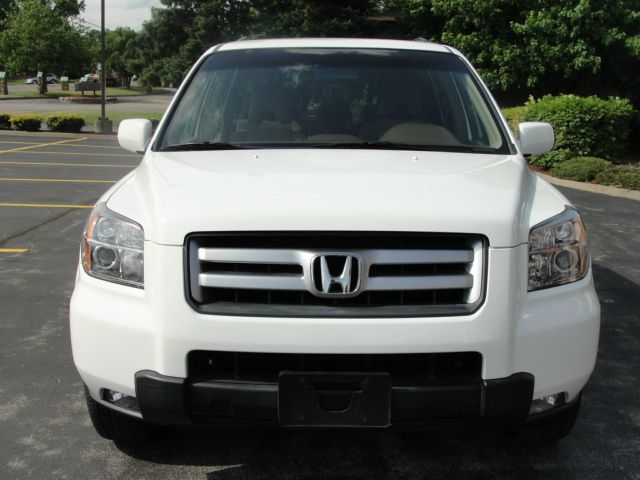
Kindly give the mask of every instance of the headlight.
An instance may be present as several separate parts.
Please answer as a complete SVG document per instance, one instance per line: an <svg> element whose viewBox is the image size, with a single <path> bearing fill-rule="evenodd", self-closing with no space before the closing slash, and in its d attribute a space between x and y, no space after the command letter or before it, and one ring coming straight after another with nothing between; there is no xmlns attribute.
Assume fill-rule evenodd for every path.
<svg viewBox="0 0 640 480"><path fill-rule="evenodd" d="M104 204L99 204L92 212L86 226L83 236L82 249L81 253L84 270L89 274L98 278L140 288L144 288L144 231L140 225L107 209Z"/></svg>
<svg viewBox="0 0 640 480"><path fill-rule="evenodd" d="M579 214L574 208L568 207L562 213L533 227L530 232L529 239L528 291L566 284L580 280L587 274L590 262L586 231Z"/></svg>

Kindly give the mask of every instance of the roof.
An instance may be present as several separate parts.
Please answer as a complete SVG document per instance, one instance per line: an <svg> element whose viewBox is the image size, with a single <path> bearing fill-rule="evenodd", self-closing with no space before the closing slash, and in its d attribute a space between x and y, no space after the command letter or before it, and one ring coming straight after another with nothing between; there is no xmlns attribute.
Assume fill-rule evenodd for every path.
<svg viewBox="0 0 640 480"><path fill-rule="evenodd" d="M341 38L281 38L279 39L241 40L223 44L216 49L216 47L211 48L207 53L211 53L215 50L220 51L268 48L356 48L360 49L367 48L379 49L414 50L448 53L456 53L455 51L446 46L434 43L422 41L391 40L385 39Z"/></svg>

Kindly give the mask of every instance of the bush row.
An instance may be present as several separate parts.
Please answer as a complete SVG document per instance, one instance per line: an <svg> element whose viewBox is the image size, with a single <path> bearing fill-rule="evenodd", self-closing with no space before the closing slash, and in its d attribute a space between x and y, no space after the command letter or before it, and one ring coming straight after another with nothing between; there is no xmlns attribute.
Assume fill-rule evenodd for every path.
<svg viewBox="0 0 640 480"><path fill-rule="evenodd" d="M550 173L557 177L577 181L589 182L622 187L630 189L640 190L640 164L615 164L604 159L592 157L577 157L561 163L552 168Z"/></svg>
<svg viewBox="0 0 640 480"><path fill-rule="evenodd" d="M580 97L573 95L561 95L559 96L546 96L536 100L532 98L522 107L507 108L503 112L512 129L516 131L518 122L527 121L540 121L550 123L554 128L556 139L554 150L544 155L534 156L529 161L547 170L576 157L596 157L614 161L628 150L632 122L637 114L627 99L611 98L604 100L594 96L588 97Z"/></svg>
<svg viewBox="0 0 640 480"><path fill-rule="evenodd" d="M39 131L41 127L42 121L46 122L51 131L58 132L80 132L85 125L84 118L78 115L72 114L56 114L48 116L46 119L38 115L32 114L22 114L12 115L0 113L0 129L10 129L28 131Z"/></svg>

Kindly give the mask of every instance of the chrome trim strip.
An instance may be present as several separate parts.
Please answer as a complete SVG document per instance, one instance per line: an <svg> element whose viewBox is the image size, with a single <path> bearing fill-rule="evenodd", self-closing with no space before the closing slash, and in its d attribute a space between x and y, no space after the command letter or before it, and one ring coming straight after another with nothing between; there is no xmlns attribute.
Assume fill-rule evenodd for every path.
<svg viewBox="0 0 640 480"><path fill-rule="evenodd" d="M243 274L224 274L202 273L198 275L200 287L208 287L238 289L252 289L261 290L265 289L274 290L307 290L304 278L300 276L284 275L265 275Z"/></svg>

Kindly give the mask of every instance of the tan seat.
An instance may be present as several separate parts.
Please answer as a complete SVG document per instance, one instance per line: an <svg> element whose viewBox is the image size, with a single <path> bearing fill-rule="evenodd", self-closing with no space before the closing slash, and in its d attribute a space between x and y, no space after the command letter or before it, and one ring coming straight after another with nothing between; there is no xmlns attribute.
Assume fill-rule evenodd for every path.
<svg viewBox="0 0 640 480"><path fill-rule="evenodd" d="M461 145L460 141L456 138L454 134L444 127L432 124L407 122L392 127L388 130L380 137L380 141L386 141L396 143L420 145L432 145L441 146L445 145L454 146Z"/></svg>

